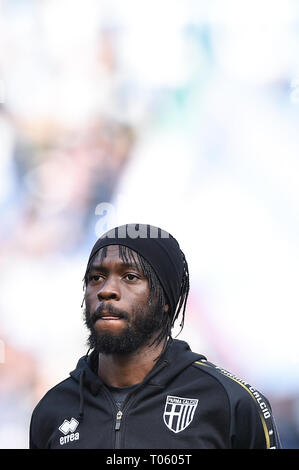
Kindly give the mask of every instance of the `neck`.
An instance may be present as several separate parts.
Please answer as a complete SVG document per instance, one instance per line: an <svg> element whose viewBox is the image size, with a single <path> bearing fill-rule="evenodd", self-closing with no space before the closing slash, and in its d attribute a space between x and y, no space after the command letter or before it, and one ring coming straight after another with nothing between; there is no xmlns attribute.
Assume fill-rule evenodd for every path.
<svg viewBox="0 0 299 470"><path fill-rule="evenodd" d="M164 342L157 346L145 346L132 353L126 354L114 354L108 355L99 353L99 358L98 375L103 381L109 385L117 387L121 387L133 385L142 382L146 376L152 369L156 363L156 360L162 351L164 344Z"/></svg>

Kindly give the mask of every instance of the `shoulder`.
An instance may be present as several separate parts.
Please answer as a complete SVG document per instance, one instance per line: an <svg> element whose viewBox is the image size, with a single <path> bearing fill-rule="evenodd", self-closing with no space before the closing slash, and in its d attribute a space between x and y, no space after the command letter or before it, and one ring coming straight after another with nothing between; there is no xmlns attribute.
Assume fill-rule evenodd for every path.
<svg viewBox="0 0 299 470"><path fill-rule="evenodd" d="M242 436L241 442L248 442L256 437L262 447L271 448L275 448L280 447L278 434L272 413L271 406L267 398L259 391L243 379L224 369L206 360L197 360L192 364L194 368L207 374L211 377L225 390L230 404L231 414L231 424L232 434L235 434L236 441ZM251 426L250 434L245 435L249 428Z"/></svg>
<svg viewBox="0 0 299 470"><path fill-rule="evenodd" d="M214 364L204 359L196 361L192 364L195 368L204 372L214 378L217 383L224 388L230 399L234 401L240 399L244 398L249 400L253 400L257 404L260 400L261 394L253 387L243 379L230 372L225 369Z"/></svg>
<svg viewBox="0 0 299 470"><path fill-rule="evenodd" d="M40 399L33 409L31 419L31 427L39 427L40 423L50 422L60 409L64 409L65 403L69 398L73 388L74 388L73 380L69 377L60 382L47 391L44 396Z"/></svg>
<svg viewBox="0 0 299 470"><path fill-rule="evenodd" d="M47 448L47 441L54 429L58 428L61 424L63 416L65 415L70 404L75 400L70 400L74 386L73 378L69 377L52 387L40 400L36 405L32 412L30 423L30 448Z"/></svg>
<svg viewBox="0 0 299 470"><path fill-rule="evenodd" d="M48 390L45 394L42 399L48 397L53 394L58 393L72 387L73 383L73 381L72 377L69 376L64 379L56 384Z"/></svg>
<svg viewBox="0 0 299 470"><path fill-rule="evenodd" d="M194 367L204 372L213 377L218 384L223 387L227 395L232 406L238 406L240 403L249 405L253 404L260 413L266 418L270 415L271 410L269 409L270 405L266 397L243 379L237 376L223 368L216 365L206 360L198 360L193 363Z"/></svg>

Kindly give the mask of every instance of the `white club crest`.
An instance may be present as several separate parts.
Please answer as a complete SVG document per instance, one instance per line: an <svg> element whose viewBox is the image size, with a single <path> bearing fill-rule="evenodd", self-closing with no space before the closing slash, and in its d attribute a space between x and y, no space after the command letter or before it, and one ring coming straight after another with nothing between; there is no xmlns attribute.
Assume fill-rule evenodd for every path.
<svg viewBox="0 0 299 470"><path fill-rule="evenodd" d="M194 399L178 397L174 396L167 396L165 406L163 417L165 423L168 428L175 433L180 432L187 428L192 421L198 404L198 399Z"/></svg>

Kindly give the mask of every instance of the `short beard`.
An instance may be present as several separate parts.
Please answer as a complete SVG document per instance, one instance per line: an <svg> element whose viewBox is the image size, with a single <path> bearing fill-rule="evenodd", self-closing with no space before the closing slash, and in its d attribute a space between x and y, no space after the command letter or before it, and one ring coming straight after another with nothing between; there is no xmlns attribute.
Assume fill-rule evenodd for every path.
<svg viewBox="0 0 299 470"><path fill-rule="evenodd" d="M109 332L97 332L94 327L94 322L97 316L97 311L92 316L87 306L84 311L84 321L90 333L87 343L90 349L94 349L96 352L106 354L126 354L135 352L141 347L145 345L153 345L155 342L153 336L161 330L163 322L164 313L160 306L156 305L148 304L146 310L138 307L132 311L132 322L128 322L128 314L124 312L105 306L105 310L111 313L119 313L128 323L127 326L121 333L116 334Z"/></svg>

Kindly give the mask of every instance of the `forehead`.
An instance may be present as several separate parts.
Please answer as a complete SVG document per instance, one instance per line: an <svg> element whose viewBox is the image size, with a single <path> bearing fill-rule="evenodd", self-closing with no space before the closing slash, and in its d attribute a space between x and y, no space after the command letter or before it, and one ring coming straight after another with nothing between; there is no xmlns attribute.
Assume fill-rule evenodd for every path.
<svg viewBox="0 0 299 470"><path fill-rule="evenodd" d="M116 259L120 259L119 246L120 245L111 245L103 247L99 250L94 259L95 260L98 262L99 261L101 261L106 258L111 259L109 258Z"/></svg>
<svg viewBox="0 0 299 470"><path fill-rule="evenodd" d="M109 245L100 249L95 256L91 263L90 268L91 268L95 265L99 266L100 265L105 265L109 263L116 263L120 265L130 265L142 270L142 266L140 264L139 258L136 252L126 247L118 245Z"/></svg>

